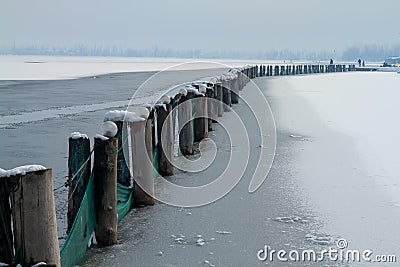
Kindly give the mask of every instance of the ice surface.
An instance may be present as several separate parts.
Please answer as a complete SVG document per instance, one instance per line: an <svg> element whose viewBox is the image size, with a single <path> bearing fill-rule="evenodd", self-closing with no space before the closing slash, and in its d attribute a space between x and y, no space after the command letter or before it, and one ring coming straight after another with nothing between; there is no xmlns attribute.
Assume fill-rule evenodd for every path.
<svg viewBox="0 0 400 267"><path fill-rule="evenodd" d="M226 67L239 67L250 62L259 63L265 63L265 61L231 60L220 60L210 59L209 62L216 62L207 66L196 64L181 64L187 62L193 62L193 59L177 58L155 58L113 57L86 57L52 56L6 56L2 55L0 58L0 80L42 80L69 79L93 76L94 78L98 75L112 73L132 72L155 71L160 71L175 66L174 69L187 70L191 70L209 68L215 68L218 63L221 68ZM275 63L281 63L281 61L270 61L271 64ZM37 64L31 64L28 62L40 62Z"/></svg>
<svg viewBox="0 0 400 267"><path fill-rule="evenodd" d="M0 177L8 177L18 175L26 175L26 173L33 172L41 170L46 170L46 167L39 165L26 165L18 167L10 170L6 170L0 169Z"/></svg>
<svg viewBox="0 0 400 267"><path fill-rule="evenodd" d="M400 77L397 73L383 72L351 72L344 73L289 77L285 80L285 86L294 90L296 94L310 103L331 129L353 137L360 151L360 155L368 168L369 174L381 174L381 180L388 184L398 184L400 175L399 169L400 161L398 154L400 147L400 140L398 136L400 129L397 116L400 112L398 101L400 97ZM387 194L397 201L400 194L399 187L393 186L386 189ZM306 132L307 125L298 125L298 129L303 130L305 134L312 136L312 132Z"/></svg>
<svg viewBox="0 0 400 267"><path fill-rule="evenodd" d="M70 138L74 139L85 138L83 139L88 139L88 136L85 134L79 133L81 132L72 132L70 136Z"/></svg>

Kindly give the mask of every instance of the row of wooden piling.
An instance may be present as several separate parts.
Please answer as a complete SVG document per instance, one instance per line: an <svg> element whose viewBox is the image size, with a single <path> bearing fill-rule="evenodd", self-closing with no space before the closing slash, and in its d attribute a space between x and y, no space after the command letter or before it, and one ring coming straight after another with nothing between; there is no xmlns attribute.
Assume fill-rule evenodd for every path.
<svg viewBox="0 0 400 267"><path fill-rule="evenodd" d="M118 130L116 136L96 136L91 150L90 141L85 135L69 137L68 180L69 191L68 198L68 232L72 228L91 175L93 175L93 180L96 215L96 237L98 246L116 245L118 216L117 211L117 183L133 187L134 205L151 205L155 203L154 197L153 168L157 166L159 175L169 176L174 174L173 159L174 136L171 113L174 108L178 111L180 150L183 155L194 154L194 144L207 137L218 117L229 111L232 104L238 102L238 93L249 80L257 76L255 66L233 71L212 81L196 83L187 86L187 90L172 97L168 102L156 104L145 116L137 117L132 121L118 119L114 121ZM44 169L0 178L1 201L0 262L17 263L27 266L44 261L50 266L61 266L55 212L52 168ZM131 138L133 167L132 174L123 152L126 138ZM130 131L129 137L124 137L123 132L128 127ZM158 149L157 157L153 159L154 148ZM92 153L94 163L91 171ZM159 141L166 138L165 144ZM130 179L135 178L133 185ZM186 119L189 123L183 124ZM210 99L220 100L215 102Z"/></svg>
<svg viewBox="0 0 400 267"><path fill-rule="evenodd" d="M321 64L295 64L291 65L263 65L257 66L257 77L272 76L294 75L309 74L323 73L342 72L355 71L356 69L355 65L353 64L348 65L344 64L331 64L327 65Z"/></svg>
<svg viewBox="0 0 400 267"><path fill-rule="evenodd" d="M356 67L341 65L260 65L233 69L225 74L206 81L187 84L175 95L161 99L151 108L135 107L126 113L136 114L133 119L125 119L130 116L105 118L109 121L113 121L117 130L116 135L96 136L92 150L89 138L84 135L69 138L68 181L69 190L68 201L68 232L72 228L90 178L93 174L96 216L96 237L98 245L105 246L116 244L118 219L117 208L117 183L133 188L133 205L155 205L154 192L154 167L160 176L174 176L174 129L172 112L177 112L179 133L179 149L181 154L190 155L194 153L195 144L208 137L209 132L214 130L214 125L225 112L229 112L233 104L239 103L239 93L250 80L257 77L317 73L354 71ZM15 263L16 257L24 267L40 262L45 262L49 265L60 266L60 254L58 244L52 175L52 169L44 169L27 173L13 175L9 177L0 177L0 217L2 226L0 230L0 262ZM124 148L127 142L131 144L131 154L128 160L124 155ZM92 153L94 162L91 170Z"/></svg>

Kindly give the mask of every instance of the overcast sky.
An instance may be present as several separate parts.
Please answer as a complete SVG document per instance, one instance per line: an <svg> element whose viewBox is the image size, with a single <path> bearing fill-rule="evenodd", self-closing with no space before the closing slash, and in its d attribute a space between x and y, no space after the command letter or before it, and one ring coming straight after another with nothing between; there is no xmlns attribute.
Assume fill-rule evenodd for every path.
<svg viewBox="0 0 400 267"><path fill-rule="evenodd" d="M77 44L96 45L113 45L143 49L155 47L179 50L199 49L208 51L213 50L262 51L275 49L340 51L345 48L353 45L370 44L387 45L400 44L400 0L333 0L329 1L319 0L259 0L255 1L247 0L236 1L200 0L196 1L184 0L159 1L109 0L37 0L33 1L11 0L1 0L0 9L0 45L12 45L15 40L16 45L73 45Z"/></svg>

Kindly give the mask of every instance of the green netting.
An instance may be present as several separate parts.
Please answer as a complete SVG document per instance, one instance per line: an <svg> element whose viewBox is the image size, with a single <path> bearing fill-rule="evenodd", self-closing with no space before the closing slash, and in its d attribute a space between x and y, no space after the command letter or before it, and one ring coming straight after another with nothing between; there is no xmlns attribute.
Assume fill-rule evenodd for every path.
<svg viewBox="0 0 400 267"><path fill-rule="evenodd" d="M84 255L86 251L88 243L92 233L95 228L96 224L96 217L94 201L93 174L92 174L89 180L85 194L82 200L81 205L77 214L71 230L63 247L62 248L60 253L61 257L61 266L66 267L74 266Z"/></svg>
<svg viewBox="0 0 400 267"><path fill-rule="evenodd" d="M154 169L153 176L154 178L158 177L158 144L156 144L154 149L153 150L153 171Z"/></svg>
<svg viewBox="0 0 400 267"><path fill-rule="evenodd" d="M60 254L61 258L61 267L68 267L75 266L84 256L92 233L96 226L96 215L94 202L93 173L91 176L84 196L79 210L77 214L73 225L64 245L61 250ZM117 184L117 202L118 222L123 219L125 215L129 212L132 202L133 190L120 184Z"/></svg>
<svg viewBox="0 0 400 267"><path fill-rule="evenodd" d="M118 222L122 220L129 211L131 207L133 192L132 188L127 187L118 183L117 186L117 202Z"/></svg>

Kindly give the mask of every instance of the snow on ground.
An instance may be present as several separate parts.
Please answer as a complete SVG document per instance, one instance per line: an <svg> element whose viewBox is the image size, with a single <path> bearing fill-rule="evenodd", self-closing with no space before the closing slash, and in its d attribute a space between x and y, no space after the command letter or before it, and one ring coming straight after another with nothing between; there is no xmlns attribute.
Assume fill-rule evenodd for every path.
<svg viewBox="0 0 400 267"><path fill-rule="evenodd" d="M297 94L308 101L318 112L320 117L327 123L328 127L353 137L357 144L361 156L368 167L371 176L380 176L380 181L385 180L385 184L395 184L400 182L400 160L398 153L400 146L400 141L398 137L400 130L400 125L397 117L400 112L398 101L400 97L400 75L393 73L360 73L355 73L318 75L289 78L287 82L289 87L294 89ZM399 200L400 191L389 186L388 191L394 199Z"/></svg>

